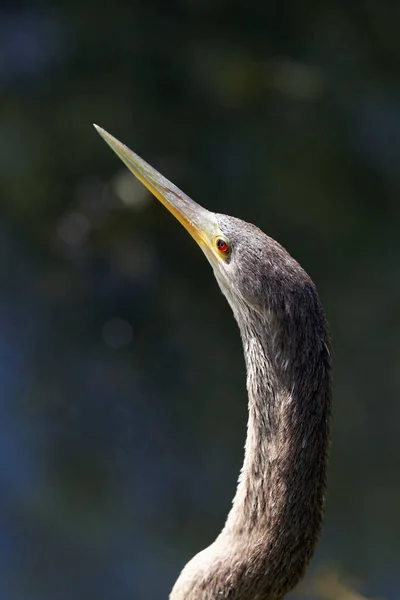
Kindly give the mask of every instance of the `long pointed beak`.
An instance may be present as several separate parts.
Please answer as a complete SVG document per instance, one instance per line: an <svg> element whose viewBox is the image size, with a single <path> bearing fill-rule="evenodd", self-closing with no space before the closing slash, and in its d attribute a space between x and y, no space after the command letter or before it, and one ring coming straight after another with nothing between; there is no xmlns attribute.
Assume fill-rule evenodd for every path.
<svg viewBox="0 0 400 600"><path fill-rule="evenodd" d="M126 146L102 128L94 124L97 131L128 168L146 187L180 222L204 250L210 247L219 230L214 214L205 209L195 202L177 187Z"/></svg>

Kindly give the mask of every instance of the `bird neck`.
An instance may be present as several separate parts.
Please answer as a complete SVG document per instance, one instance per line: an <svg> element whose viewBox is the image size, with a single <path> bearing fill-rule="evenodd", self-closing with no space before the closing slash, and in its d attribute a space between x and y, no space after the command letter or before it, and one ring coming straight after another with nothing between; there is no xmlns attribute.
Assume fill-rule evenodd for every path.
<svg viewBox="0 0 400 600"><path fill-rule="evenodd" d="M236 313L236 305L231 303L241 331L247 368L247 386L249 398L249 414L244 461L235 498L224 528L213 544L195 556L184 568L171 593L170 600L280 600L301 578L314 550L321 526L325 486L325 475L329 436L330 398L330 365L324 318L317 303L315 314L307 316L304 322L291 322L288 330L282 322L274 322L271 315L250 315L243 321L243 311Z"/></svg>
<svg viewBox="0 0 400 600"><path fill-rule="evenodd" d="M247 387L249 399L249 412L244 460L234 501L221 537L239 553L252 568L257 579L257 572L266 574L259 583L265 593L260 598L278 598L301 578L313 553L321 528L326 478L325 474L329 439L330 395L330 365L323 320L321 337L315 334L316 328L310 338L306 327L293 348L286 350L279 333L279 328L271 316L254 318L254 314L249 327L242 319L238 319L242 337L247 371Z"/></svg>

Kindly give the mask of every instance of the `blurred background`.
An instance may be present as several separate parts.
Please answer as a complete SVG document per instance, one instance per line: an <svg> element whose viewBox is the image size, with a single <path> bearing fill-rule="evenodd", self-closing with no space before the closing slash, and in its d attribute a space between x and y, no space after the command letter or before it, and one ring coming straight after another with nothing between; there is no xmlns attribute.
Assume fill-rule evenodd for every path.
<svg viewBox="0 0 400 600"><path fill-rule="evenodd" d="M368 597L400 598L400 317L400 168L399 4L388 0L282 2L209 0L116 0L112 2L2 2L0 21L0 597L6 600L132 600L164 600L185 561L216 538L230 507L242 458L247 416L244 363L237 325L202 253L179 224L136 182L91 126L94 121L118 137L204 206L252 221L283 244L315 279L329 319L335 355L335 416L325 527L313 564L297 595L357 598L356 592L343 592L341 581Z"/></svg>

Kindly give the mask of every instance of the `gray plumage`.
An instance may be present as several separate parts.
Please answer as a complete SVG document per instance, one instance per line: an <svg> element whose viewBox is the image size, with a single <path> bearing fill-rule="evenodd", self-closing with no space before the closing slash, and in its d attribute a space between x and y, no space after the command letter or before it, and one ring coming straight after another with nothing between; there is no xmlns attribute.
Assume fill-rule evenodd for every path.
<svg viewBox="0 0 400 600"><path fill-rule="evenodd" d="M170 600L280 600L301 578L313 553L321 528L325 490L331 406L330 358L325 318L314 284L302 268L280 245L254 226L232 217L211 213L196 203L131 150L99 126L94 127L133 173L183 225L201 247L213 268L217 280L232 309L240 329L246 362L249 417L244 462L232 508L222 531L213 544L194 557L184 568L171 593Z"/></svg>
<svg viewBox="0 0 400 600"><path fill-rule="evenodd" d="M321 527L324 500L331 406L330 359L325 317L313 282L296 261L276 242L254 226L229 216L215 215L219 226L231 245L231 255L221 268L212 263L217 280L232 309L240 329L246 362L249 415L244 462L232 507L223 530L214 543L194 557L184 568L171 593L169 600L279 600L300 580L313 553Z"/></svg>

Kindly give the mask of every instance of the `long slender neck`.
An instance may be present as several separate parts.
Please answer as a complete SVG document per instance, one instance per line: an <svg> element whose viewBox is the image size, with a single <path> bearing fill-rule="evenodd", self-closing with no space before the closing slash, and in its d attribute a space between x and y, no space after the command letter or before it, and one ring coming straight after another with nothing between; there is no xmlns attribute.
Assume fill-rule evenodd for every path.
<svg viewBox="0 0 400 600"><path fill-rule="evenodd" d="M240 546L248 548L248 560L266 575L254 585L264 593L260 598L279 598L300 580L313 553L321 528L326 480L326 466L329 441L330 409L330 361L322 312L315 327L305 328L291 347L273 315L255 318L252 314L251 326L238 317L246 359L249 412L245 456L236 494L222 535L230 544L234 539Z"/></svg>
<svg viewBox="0 0 400 600"><path fill-rule="evenodd" d="M171 595L172 600L215 600L213 598L235 600L278 600L299 581L311 557L321 528L324 498L326 462L329 440L330 400L330 367L324 321L321 312L319 322L304 327L295 342L288 340L287 334L271 315L250 315L244 321L241 313L237 317L242 337L247 369L247 386L249 398L249 414L244 462L232 507L223 530L215 542L188 563L181 575ZM294 328L303 324L291 323Z"/></svg>

